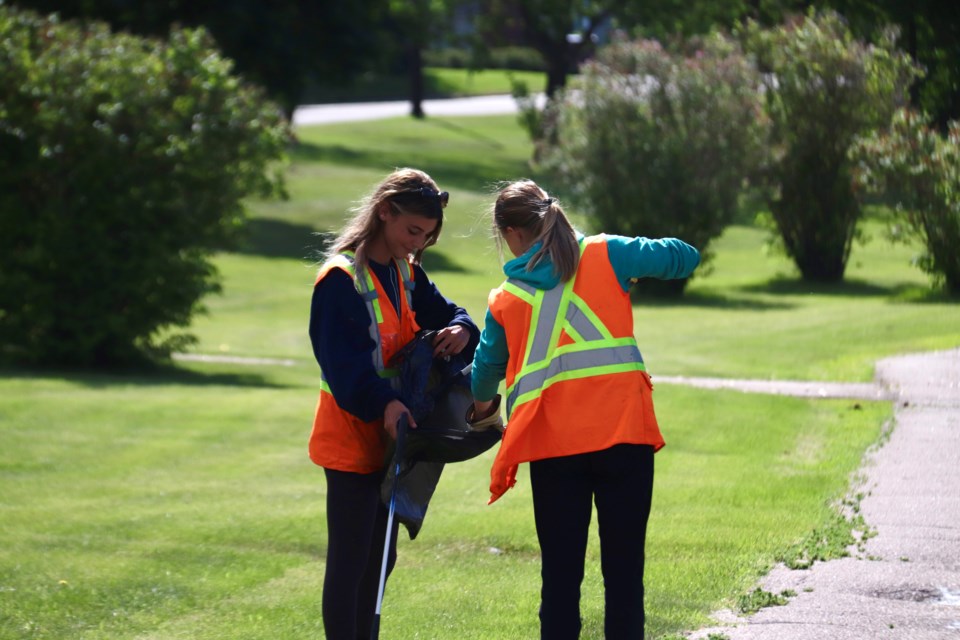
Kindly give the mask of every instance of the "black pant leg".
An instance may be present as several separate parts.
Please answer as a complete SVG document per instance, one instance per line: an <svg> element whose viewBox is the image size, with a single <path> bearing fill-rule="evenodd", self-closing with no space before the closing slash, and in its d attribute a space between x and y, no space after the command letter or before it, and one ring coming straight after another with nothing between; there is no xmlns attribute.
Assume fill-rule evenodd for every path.
<svg viewBox="0 0 960 640"><path fill-rule="evenodd" d="M328 539L322 605L325 633L327 640L352 640L369 637L378 586L387 514L380 500L380 485L383 473L361 474L325 469L327 484L327 525ZM395 557L396 536L393 535L388 571L392 568Z"/></svg>
<svg viewBox="0 0 960 640"><path fill-rule="evenodd" d="M595 477L594 491L597 508L601 555L601 562L605 591L605 640L636 640L644 638L644 587L643 583L646 528L651 506L654 466L653 446L622 444L591 455Z"/></svg>
<svg viewBox="0 0 960 640"><path fill-rule="evenodd" d="M357 639L368 640L375 613L383 555L386 527L389 510L379 501L374 529L374 535L370 550L370 558L360 584L357 611ZM391 574L397 559L396 546L397 548L398 523L395 518L393 523L387 565L387 577Z"/></svg>
<svg viewBox="0 0 960 640"><path fill-rule="evenodd" d="M592 508L589 469L584 456L570 456L530 462L530 475L536 528L541 551L542 575L540 618L542 640L565 640L578 638L581 627L580 610L580 589L584 574L584 563Z"/></svg>

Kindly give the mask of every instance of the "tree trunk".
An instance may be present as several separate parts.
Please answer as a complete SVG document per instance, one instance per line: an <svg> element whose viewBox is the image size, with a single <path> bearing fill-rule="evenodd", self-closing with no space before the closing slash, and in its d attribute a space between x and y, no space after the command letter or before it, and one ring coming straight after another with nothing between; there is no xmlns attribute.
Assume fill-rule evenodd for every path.
<svg viewBox="0 0 960 640"><path fill-rule="evenodd" d="M421 119L425 116L422 105L424 97L423 64L421 48L417 45L412 45L408 52L411 110L411 115L415 118Z"/></svg>

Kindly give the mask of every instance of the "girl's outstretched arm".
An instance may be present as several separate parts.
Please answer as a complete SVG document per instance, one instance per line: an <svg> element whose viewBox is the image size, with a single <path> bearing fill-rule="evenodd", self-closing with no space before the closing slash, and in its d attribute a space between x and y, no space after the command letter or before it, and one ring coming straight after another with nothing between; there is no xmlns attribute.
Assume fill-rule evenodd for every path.
<svg viewBox="0 0 960 640"><path fill-rule="evenodd" d="M631 238L613 235L606 236L609 256L615 272L624 290L628 290L633 278L681 279L689 277L700 263L700 255L697 249L683 241L675 238L652 239L644 237Z"/></svg>

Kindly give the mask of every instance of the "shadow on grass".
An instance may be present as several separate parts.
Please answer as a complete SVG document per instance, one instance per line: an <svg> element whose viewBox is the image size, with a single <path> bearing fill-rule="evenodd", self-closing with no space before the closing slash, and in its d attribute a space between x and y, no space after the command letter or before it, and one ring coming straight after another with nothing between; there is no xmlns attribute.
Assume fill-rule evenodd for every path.
<svg viewBox="0 0 960 640"><path fill-rule="evenodd" d="M657 297L632 295L632 301L637 304L660 307L684 307L717 309L733 311L747 310L752 311L781 310L794 308L798 305L782 301L760 300L755 298L731 295L725 291L711 290L696 290L694 291L687 291L681 296L669 297Z"/></svg>
<svg viewBox="0 0 960 640"><path fill-rule="evenodd" d="M807 295L838 296L858 298L880 297L919 302L950 302L951 298L941 293L910 283L902 283L890 286L883 286L856 279L850 279L835 283L822 283L810 282L795 278L774 278L766 282L740 287L739 290L751 293L778 295Z"/></svg>
<svg viewBox="0 0 960 640"><path fill-rule="evenodd" d="M294 162L321 162L375 170L386 173L398 167L413 166L425 170L445 189L455 188L472 191L486 192L492 191L491 186L505 179L511 179L523 176L538 178L524 160L512 162L494 157L503 149L502 143L495 139L454 123L437 118L426 118L424 124L456 133L474 149L479 145L480 149L466 157L458 155L447 160L430 150L420 151L415 141L402 150L380 149L365 149L336 144L319 144L312 142L300 142L289 151ZM514 165L505 170L506 165Z"/></svg>
<svg viewBox="0 0 960 640"><path fill-rule="evenodd" d="M312 143L302 143L295 154L298 160L336 164L376 170L385 174L398 167L413 166L427 171L443 189L456 188L465 190L487 192L492 184L504 179L502 170L483 162L459 160L456 162L440 163L423 158L414 151L401 153L397 152L366 150L359 150L336 144L330 145L320 145ZM530 173L519 163L514 173L518 175Z"/></svg>
<svg viewBox="0 0 960 640"><path fill-rule="evenodd" d="M178 367L172 364L155 364L105 370L60 367L56 368L43 368L31 367L17 368L6 366L0 368L0 379L44 379L67 380L92 389L98 389L123 385L131 385L147 387L173 385L202 386L227 386L269 388L290 388L290 385L280 384L253 370L236 373L232 372L204 373Z"/></svg>
<svg viewBox="0 0 960 640"><path fill-rule="evenodd" d="M898 301L922 304L960 304L960 294L951 294L944 290L933 289L916 285L905 286L899 288L899 291L895 297Z"/></svg>
<svg viewBox="0 0 960 640"><path fill-rule="evenodd" d="M325 249L335 236L333 232L319 232L306 225L289 223L284 221L264 218L256 218L249 220L247 237L235 252L246 255L254 255L273 258L292 258L318 264L322 262ZM437 271L467 273L468 269L437 249L428 249L423 257L423 267L428 272Z"/></svg>
<svg viewBox="0 0 960 640"><path fill-rule="evenodd" d="M248 221L245 237L235 251L241 254L277 258L289 258L316 261L320 259L328 241L332 238L333 234L326 232L318 232L310 226L265 218L253 218Z"/></svg>
<svg viewBox="0 0 960 640"><path fill-rule="evenodd" d="M442 128L455 133L465 138L469 138L491 149L500 150L505 148L501 141L493 137L484 135L479 133L472 128L468 128L450 121L439 118L428 118L424 120L427 124Z"/></svg>
<svg viewBox="0 0 960 640"><path fill-rule="evenodd" d="M428 275L433 272L439 271L461 273L467 273L471 270L457 263L445 254L434 249L428 249L423 255L422 262L422 266Z"/></svg>

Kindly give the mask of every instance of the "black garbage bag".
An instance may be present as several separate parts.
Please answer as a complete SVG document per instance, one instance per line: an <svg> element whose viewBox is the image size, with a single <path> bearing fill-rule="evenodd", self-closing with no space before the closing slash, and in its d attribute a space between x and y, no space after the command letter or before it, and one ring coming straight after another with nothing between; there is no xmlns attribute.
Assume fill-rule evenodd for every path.
<svg viewBox="0 0 960 640"><path fill-rule="evenodd" d="M497 429L473 431L465 417L473 398L470 388L471 363L459 354L443 359L433 357L433 331L422 331L391 360L390 366L399 369L401 398L413 415L417 428L408 430L402 455L398 461L394 450L390 450L386 477L381 487L381 498L388 506L394 488L393 479L396 474L395 518L405 526L411 539L415 539L421 528L430 501L438 483L445 464L471 459L493 447L503 436Z"/></svg>

